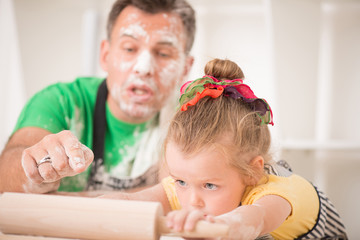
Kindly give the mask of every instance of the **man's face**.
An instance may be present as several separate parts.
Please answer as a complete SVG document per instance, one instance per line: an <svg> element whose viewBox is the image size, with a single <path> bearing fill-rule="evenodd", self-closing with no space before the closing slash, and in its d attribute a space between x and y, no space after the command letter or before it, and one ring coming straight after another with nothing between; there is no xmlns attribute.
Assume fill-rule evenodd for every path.
<svg viewBox="0 0 360 240"><path fill-rule="evenodd" d="M192 58L185 54L185 45L186 39L184 29L180 17L174 14L165 13L151 14L146 13L132 6L128 6L120 14L113 28L110 41L104 40L101 47L101 64L103 69L108 73L107 82L109 91L108 102L112 113L118 118L124 121L136 123L147 121L160 111L176 87L176 83L182 81L184 77L188 72L192 63Z"/></svg>

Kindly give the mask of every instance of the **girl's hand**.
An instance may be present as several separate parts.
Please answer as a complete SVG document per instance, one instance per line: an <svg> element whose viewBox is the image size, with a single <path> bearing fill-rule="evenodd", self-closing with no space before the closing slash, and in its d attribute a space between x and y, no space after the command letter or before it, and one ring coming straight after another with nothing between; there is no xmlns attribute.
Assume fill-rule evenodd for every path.
<svg viewBox="0 0 360 240"><path fill-rule="evenodd" d="M182 210L178 210L167 213L169 214L166 217L166 222L167 226L177 232L186 231L191 231L195 229L195 227L196 223L200 220L205 220L210 222L214 222L214 220L213 216L209 215L207 215L204 211L196 209L180 209Z"/></svg>
<svg viewBox="0 0 360 240"><path fill-rule="evenodd" d="M236 240L250 239L252 240L259 236L262 227L257 227L248 221L250 219L244 219L240 210L240 209L245 207L241 207L236 209L231 212L215 217L211 215L207 215L204 211L196 209L183 209L170 212L168 214L166 217L166 221L167 227L171 228L174 232L189 231L194 231L196 223L200 220L205 220L214 223L214 222L219 223L227 224L230 228L229 232L228 237L224 238L217 238L205 239L208 240L229 240L238 239Z"/></svg>
<svg viewBox="0 0 360 240"><path fill-rule="evenodd" d="M222 215L215 217L211 215L208 215L204 212L200 210L190 210L184 209L176 211L170 212L167 216L167 226L177 232L186 231L191 231L195 229L195 225L199 220L203 220L215 223L227 224L229 227L228 237L221 237L198 239L200 238L195 239L185 238L187 240L253 240L257 238L261 233L263 226L258 220L258 214L262 214L260 209L256 209L254 212L254 205L251 212L256 216L249 216L243 213L248 211L247 207L240 207L232 211ZM244 212L241 210L245 210Z"/></svg>
<svg viewBox="0 0 360 240"><path fill-rule="evenodd" d="M256 216L247 216L240 210L244 210L248 211L247 206L245 207L241 207L230 212L219 216L215 217L211 215L207 215L204 211L196 209L183 209L170 212L166 217L166 221L167 227L172 228L174 232L189 231L193 231L198 221L203 220L208 221L214 223L219 223L226 224L230 227L229 230L228 237L222 238L207 238L202 240L252 240L259 236L261 232L262 227L256 215L261 214L260 208L258 213L257 210L253 211L255 206L252 206L252 212ZM186 238L188 240L192 239Z"/></svg>

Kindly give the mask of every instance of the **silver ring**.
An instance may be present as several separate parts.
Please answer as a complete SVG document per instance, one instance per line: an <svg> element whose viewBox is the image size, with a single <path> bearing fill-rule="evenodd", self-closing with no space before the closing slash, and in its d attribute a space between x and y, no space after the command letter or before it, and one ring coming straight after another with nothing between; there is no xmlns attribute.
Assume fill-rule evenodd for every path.
<svg viewBox="0 0 360 240"><path fill-rule="evenodd" d="M48 162L48 163L52 163L51 159L49 155L47 155L41 159L37 164L37 168L38 167L42 164Z"/></svg>

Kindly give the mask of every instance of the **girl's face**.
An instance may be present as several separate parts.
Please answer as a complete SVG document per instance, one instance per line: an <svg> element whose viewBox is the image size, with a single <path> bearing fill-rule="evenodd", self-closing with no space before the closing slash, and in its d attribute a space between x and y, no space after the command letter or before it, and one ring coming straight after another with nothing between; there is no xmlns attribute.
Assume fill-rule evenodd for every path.
<svg viewBox="0 0 360 240"><path fill-rule="evenodd" d="M220 215L230 211L238 207L246 187L244 180L235 168L228 165L227 160L220 152L211 148L204 150L199 153L189 157L185 157L176 144L172 142L167 143L166 158L170 174L175 181L176 192L182 208L190 208L199 209L208 214L216 215Z"/></svg>

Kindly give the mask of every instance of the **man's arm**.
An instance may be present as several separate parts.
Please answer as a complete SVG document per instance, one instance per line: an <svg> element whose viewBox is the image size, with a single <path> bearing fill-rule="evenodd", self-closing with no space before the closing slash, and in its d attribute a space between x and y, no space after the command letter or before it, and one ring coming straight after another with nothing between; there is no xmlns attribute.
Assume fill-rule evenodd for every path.
<svg viewBox="0 0 360 240"><path fill-rule="evenodd" d="M45 193L58 190L61 178L68 176L73 176L85 170L91 163L93 159L93 155L92 151L80 143L76 137L69 131L63 131L56 134L52 134L44 129L33 127L26 127L15 132L5 147L0 157L0 192L10 191L40 193ZM38 165L45 156L49 156L51 161Z"/></svg>
<svg viewBox="0 0 360 240"><path fill-rule="evenodd" d="M22 154L25 149L36 144L44 137L51 133L43 129L39 128L28 127L19 130L13 134L6 145L0 157L0 192L4 192L8 191L15 192L25 192L25 186L29 184L29 180L26 176L21 163Z"/></svg>
<svg viewBox="0 0 360 240"><path fill-rule="evenodd" d="M153 186L137 192L127 193L129 192L119 192L107 194L100 196L100 198L117 199L129 200L148 201L159 202L162 204L165 215L166 214L171 211L171 207L165 191L161 183L160 183Z"/></svg>

